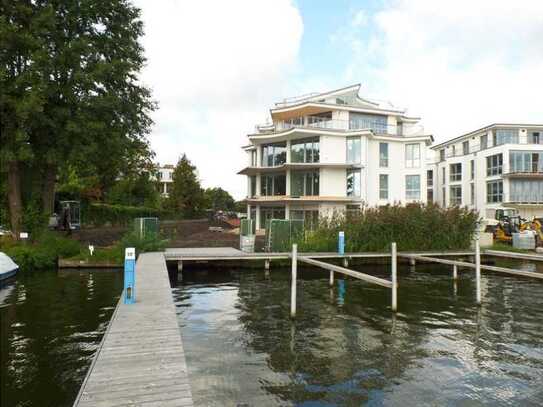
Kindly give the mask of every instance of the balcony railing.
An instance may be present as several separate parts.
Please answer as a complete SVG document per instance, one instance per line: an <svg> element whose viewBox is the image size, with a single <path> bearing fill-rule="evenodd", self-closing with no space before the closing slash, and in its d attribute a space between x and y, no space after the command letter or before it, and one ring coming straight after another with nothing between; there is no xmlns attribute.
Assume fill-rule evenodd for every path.
<svg viewBox="0 0 543 407"><path fill-rule="evenodd" d="M452 158L456 157L460 157L482 151L495 147L500 146L504 144L490 145L488 144L482 146L478 144L476 145L470 145L469 151L465 152L462 148L455 149L457 150L453 152L450 148L451 151L447 151L443 156L439 155L438 157L440 162L444 161L444 159ZM519 140L514 143L505 143L505 144L524 145L541 145L543 149L543 144L533 143L528 140ZM539 151L534 151L535 153Z"/></svg>
<svg viewBox="0 0 543 407"><path fill-rule="evenodd" d="M397 125L391 125L381 122L368 119L364 119L342 120L308 116L297 120L289 121L280 121L272 125L267 125L257 126L257 130L262 131L281 131L293 128L312 128L347 131L366 130L370 130L377 134L408 136L414 136L423 135L424 131L422 125L411 125L407 126Z"/></svg>

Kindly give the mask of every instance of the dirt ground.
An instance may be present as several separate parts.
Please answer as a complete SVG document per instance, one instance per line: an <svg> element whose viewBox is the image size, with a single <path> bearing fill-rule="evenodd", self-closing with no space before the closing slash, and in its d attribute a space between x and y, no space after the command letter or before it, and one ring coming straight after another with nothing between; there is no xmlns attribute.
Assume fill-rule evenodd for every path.
<svg viewBox="0 0 543 407"><path fill-rule="evenodd" d="M163 235L170 239L169 247L228 247L239 248L239 230L226 223L212 223L206 219L202 220L164 221L160 223L160 230ZM78 231L74 231L72 236L83 243L103 247L112 245L121 239L123 235L128 231L128 227L102 227L98 228L84 228ZM264 246L264 236L257 236L256 247L260 248ZM213 232L208 230L210 226L220 227L224 228L222 232Z"/></svg>

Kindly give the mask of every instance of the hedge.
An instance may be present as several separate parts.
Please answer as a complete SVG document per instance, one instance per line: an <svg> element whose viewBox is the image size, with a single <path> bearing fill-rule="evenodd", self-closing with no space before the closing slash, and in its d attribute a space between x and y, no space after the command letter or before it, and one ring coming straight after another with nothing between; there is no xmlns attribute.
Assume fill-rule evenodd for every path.
<svg viewBox="0 0 543 407"><path fill-rule="evenodd" d="M321 218L315 230L307 232L297 240L299 251L309 251L328 252L337 250L337 238L339 230L345 232L346 252L383 251L390 251L390 242L396 242L399 250L421 251L428 250L456 250L469 248L478 219L478 212L459 207L443 208L434 204L410 204L406 206L393 205L371 208L365 208L358 213L345 215L341 214Z"/></svg>
<svg viewBox="0 0 543 407"><path fill-rule="evenodd" d="M139 206L138 207L112 204L92 203L82 210L82 223L86 225L101 226L107 224L115 226L125 226L132 225L135 218L140 217L151 217L168 218L172 217L172 213L168 211Z"/></svg>

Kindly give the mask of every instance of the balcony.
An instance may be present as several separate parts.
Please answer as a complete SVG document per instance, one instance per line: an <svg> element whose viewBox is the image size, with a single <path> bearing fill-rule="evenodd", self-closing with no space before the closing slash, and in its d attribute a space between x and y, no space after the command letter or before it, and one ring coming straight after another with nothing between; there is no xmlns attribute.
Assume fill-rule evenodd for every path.
<svg viewBox="0 0 543 407"><path fill-rule="evenodd" d="M294 128L316 129L348 131L352 131L369 130L376 134L383 135L414 136L420 136L425 134L421 125L411 125L407 126L397 125L389 125L384 122L366 119L342 120L311 116L307 116L288 121L279 121L273 124L256 125L257 132L262 133L280 132Z"/></svg>

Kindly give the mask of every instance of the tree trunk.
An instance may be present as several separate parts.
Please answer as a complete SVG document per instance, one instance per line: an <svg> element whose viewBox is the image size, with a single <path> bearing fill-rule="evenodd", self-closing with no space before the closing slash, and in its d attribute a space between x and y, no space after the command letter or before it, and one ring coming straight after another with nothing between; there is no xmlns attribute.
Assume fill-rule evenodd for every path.
<svg viewBox="0 0 543 407"><path fill-rule="evenodd" d="M21 186L20 179L19 161L10 161L8 165L8 198L11 226L11 230L16 240L20 238L22 211Z"/></svg>
<svg viewBox="0 0 543 407"><path fill-rule="evenodd" d="M53 165L46 165L45 170L43 184L42 198L43 206L43 213L50 217L54 210L55 191L56 177L57 168Z"/></svg>

